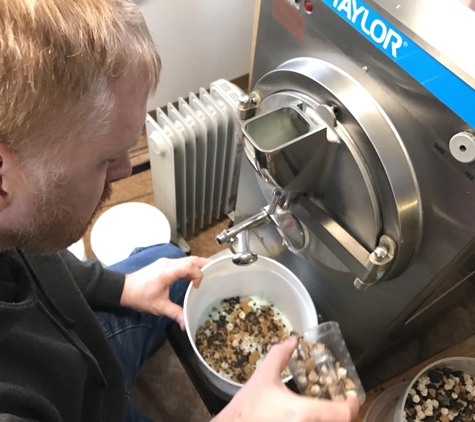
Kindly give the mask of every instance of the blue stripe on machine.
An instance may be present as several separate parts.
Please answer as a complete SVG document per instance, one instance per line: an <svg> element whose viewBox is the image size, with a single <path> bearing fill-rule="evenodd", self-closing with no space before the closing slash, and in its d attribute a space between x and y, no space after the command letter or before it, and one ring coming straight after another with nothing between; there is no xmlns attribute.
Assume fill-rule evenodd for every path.
<svg viewBox="0 0 475 422"><path fill-rule="evenodd" d="M320 0L325 4L389 57L437 98L470 125L475 127L475 90L448 69L425 51L362 1L358 0Z"/></svg>

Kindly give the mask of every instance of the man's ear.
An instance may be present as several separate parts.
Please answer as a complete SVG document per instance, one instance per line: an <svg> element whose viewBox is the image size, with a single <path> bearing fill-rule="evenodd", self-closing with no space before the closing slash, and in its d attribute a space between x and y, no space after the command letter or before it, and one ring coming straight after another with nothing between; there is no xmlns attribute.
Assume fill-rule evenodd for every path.
<svg viewBox="0 0 475 422"><path fill-rule="evenodd" d="M4 144L0 143L0 213L7 207L13 198L18 186L25 177L24 171L12 151Z"/></svg>

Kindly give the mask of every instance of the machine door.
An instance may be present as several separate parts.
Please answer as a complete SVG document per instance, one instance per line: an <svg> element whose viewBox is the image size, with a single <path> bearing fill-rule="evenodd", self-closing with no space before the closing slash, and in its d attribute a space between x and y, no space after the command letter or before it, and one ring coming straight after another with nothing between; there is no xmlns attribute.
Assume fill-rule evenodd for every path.
<svg viewBox="0 0 475 422"><path fill-rule="evenodd" d="M363 290L378 281L390 280L405 270L416 252L421 235L421 211L419 191L414 171L397 131L383 110L367 91L348 75L329 63L314 58L298 58L287 62L262 77L257 83L254 89L261 99L256 115L262 115L285 105L298 106L309 120L319 125L325 124L328 144L323 163L313 174L312 188L294 200L290 211L319 239L311 245L311 258L334 274L351 272L356 276L355 285ZM391 256L390 263L384 271L375 270L371 262L378 253L378 247L384 244ZM260 185L268 200L271 195L273 187L261 180Z"/></svg>

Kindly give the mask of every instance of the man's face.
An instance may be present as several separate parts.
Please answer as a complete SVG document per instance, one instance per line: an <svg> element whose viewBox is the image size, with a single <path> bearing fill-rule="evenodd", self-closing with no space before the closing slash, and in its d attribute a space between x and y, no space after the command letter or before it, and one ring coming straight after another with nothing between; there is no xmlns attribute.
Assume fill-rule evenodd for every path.
<svg viewBox="0 0 475 422"><path fill-rule="evenodd" d="M122 76L112 87L115 101L107 133L82 143L68 153L62 174L53 176L46 171L42 183L36 175L31 176L31 189L27 195L23 195L23 200L29 202L28 206L29 212L14 225L10 234L15 240L15 245L37 252L48 253L63 249L81 238L87 229L94 215L111 192L110 181L129 177L132 171L128 151L136 142L141 132L145 120L148 91L136 90L134 81ZM52 169L57 164L52 156Z"/></svg>

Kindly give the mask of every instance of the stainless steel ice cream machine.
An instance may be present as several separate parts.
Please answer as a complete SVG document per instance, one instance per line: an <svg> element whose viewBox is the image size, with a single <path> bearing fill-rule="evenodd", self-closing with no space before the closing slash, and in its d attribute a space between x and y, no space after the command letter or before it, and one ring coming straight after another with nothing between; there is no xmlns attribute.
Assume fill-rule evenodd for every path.
<svg viewBox="0 0 475 422"><path fill-rule="evenodd" d="M361 366L401 337L414 330L471 288L469 275L473 269L472 257L475 243L475 13L457 0L262 0L260 4L252 70L251 93L240 99L237 113L240 124L238 134L246 159L242 163L237 200L235 225L216 237L219 244L234 243L236 265L251 265L259 254L272 257L287 266L302 280L323 316L339 322L355 362Z"/></svg>

